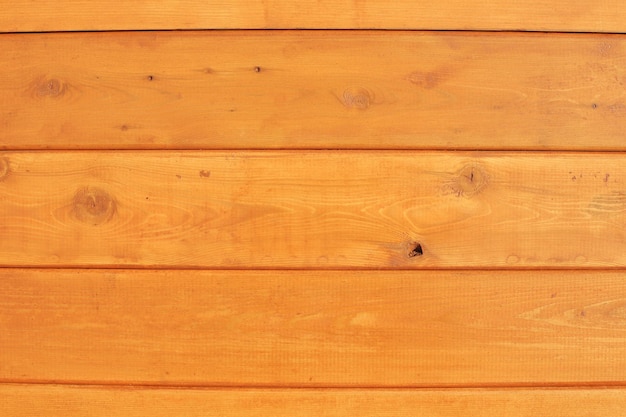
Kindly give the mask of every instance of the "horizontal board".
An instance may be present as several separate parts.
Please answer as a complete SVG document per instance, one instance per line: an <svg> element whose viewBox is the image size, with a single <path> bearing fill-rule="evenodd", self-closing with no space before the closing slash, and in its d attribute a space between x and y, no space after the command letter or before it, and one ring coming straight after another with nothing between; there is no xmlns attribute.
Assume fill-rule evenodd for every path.
<svg viewBox="0 0 626 417"><path fill-rule="evenodd" d="M626 124L625 69L626 36L521 34L501 33L335 32L322 31L93 33L0 36L0 68L0 149L233 149L288 148L327 149L517 149L624 150Z"/></svg>
<svg viewBox="0 0 626 417"><path fill-rule="evenodd" d="M0 266L152 266L230 268L367 268L610 267L626 265L625 215L626 211L625 158L622 154L386 152L262 152L227 152L208 151L202 152L0 152Z"/></svg>
<svg viewBox="0 0 626 417"><path fill-rule="evenodd" d="M541 415L556 417L604 417L608 415L621 415L626 407L626 389L518 390L242 390L154 389L48 386L0 385L0 412L10 417L30 417L34 416L63 417L131 417L135 416L172 417L186 416L203 417L221 416L258 417L271 415L276 417L311 416L411 417L416 415L434 417L474 416L479 417L534 417Z"/></svg>
<svg viewBox="0 0 626 417"><path fill-rule="evenodd" d="M0 381L172 385L182 386L347 387L407 387L585 384L626 383L626 283L622 272L545 271L299 271L281 271L47 270L0 269Z"/></svg>
<svg viewBox="0 0 626 417"><path fill-rule="evenodd" d="M512 30L622 32L626 30L626 13L621 2L617 0L594 2L579 0L521 0L514 2L503 0L441 0L437 1L399 0L391 2L383 0L353 1L315 0L301 0L297 2L286 0L257 1L243 0L218 1L214 0L162 0L158 1L136 0L131 2L122 0L39 0L35 6L29 0L15 0L5 3L0 11L0 32L27 31L166 29L263 28L333 28L342 29L365 28L390 29L425 29L448 30L467 29Z"/></svg>

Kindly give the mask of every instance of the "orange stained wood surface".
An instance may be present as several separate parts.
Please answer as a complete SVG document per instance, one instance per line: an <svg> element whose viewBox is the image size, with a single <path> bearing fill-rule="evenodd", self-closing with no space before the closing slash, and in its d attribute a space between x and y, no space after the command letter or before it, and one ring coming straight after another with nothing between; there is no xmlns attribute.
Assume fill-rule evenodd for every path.
<svg viewBox="0 0 626 417"><path fill-rule="evenodd" d="M581 0L440 0L436 1L404 0L387 1L383 0L265 0L258 1L242 0L219 1L215 0L134 0L40 0L34 3L28 0L5 1L0 12L0 32L79 31L182 29L359 29L500 30L583 32L624 32L626 28L626 12L620 0L606 0L593 2Z"/></svg>
<svg viewBox="0 0 626 417"><path fill-rule="evenodd" d="M626 157L623 137L626 130L626 12L618 1L397 1L161 1L14 0L0 8L0 416L355 416L535 416L599 417L626 415Z"/></svg>
<svg viewBox="0 0 626 417"><path fill-rule="evenodd" d="M280 417L354 416L375 417L412 417L419 414L434 417L455 417L462 415L489 417L527 417L535 415L548 415L554 417L578 417L601 416L604 412L619 416L626 406L626 392L622 389L561 389L540 390L532 389L504 390L500 389L396 390L366 389L344 390L188 389L155 389L108 387L13 385L0 385L0 412L15 417L30 417L34 415L55 415L71 417L82 417L86 415L97 417L143 417L147 413L153 417L188 416L209 417L217 415L228 417L264 417L270 415Z"/></svg>
<svg viewBox="0 0 626 417"><path fill-rule="evenodd" d="M0 36L0 67L4 68L0 84L1 148L8 149L317 149L398 149L623 150L626 127L626 70L623 65L626 54L626 35L435 32L357 31L177 31L171 32L15 34Z"/></svg>
<svg viewBox="0 0 626 417"><path fill-rule="evenodd" d="M3 218L0 263L9 266L131 266L223 268L340 268L365 269L557 267L623 267L626 263L626 246L623 226L626 213L626 165L621 154L536 153L363 151L340 152L318 151L243 151L235 152L111 151L105 152L4 152L0 160L4 171L0 184L0 214Z"/></svg>
<svg viewBox="0 0 626 417"><path fill-rule="evenodd" d="M622 331L626 288L621 271L297 271L88 270L8 269L0 270L0 288L3 337L0 352L0 383L110 384L139 386L198 387L338 388L363 387L411 388L456 387L600 386L624 383L623 369L626 364L626 334Z"/></svg>

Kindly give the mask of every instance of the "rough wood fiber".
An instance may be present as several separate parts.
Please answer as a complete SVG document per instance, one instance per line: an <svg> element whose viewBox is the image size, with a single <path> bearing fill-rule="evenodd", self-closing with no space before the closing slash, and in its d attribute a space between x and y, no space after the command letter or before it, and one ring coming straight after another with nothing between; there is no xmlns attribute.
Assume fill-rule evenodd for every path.
<svg viewBox="0 0 626 417"><path fill-rule="evenodd" d="M1 269L0 282L0 381L222 386L323 387L365 387L589 384L626 383L626 286L622 272L541 271L229 271L51 270Z"/></svg>
<svg viewBox="0 0 626 417"><path fill-rule="evenodd" d="M498 0L440 0L436 1L402 0L389 1L385 0L350 1L344 0L302 0L295 2L288 0L267 0L263 1L231 0L227 2L214 0L162 0L158 1L138 0L133 1L117 0L41 0L34 3L27 0L6 1L0 11L0 31L27 31L173 29L203 29L230 28L234 29L271 28L354 29L352 28L458 30L462 29L485 30L514 30L624 32L626 28L626 11L619 0L606 0L593 2L580 0L520 0L516 1Z"/></svg>
<svg viewBox="0 0 626 417"><path fill-rule="evenodd" d="M143 417L147 415L154 417L177 417L181 416L210 417L217 415L225 417L265 417L269 415L279 417L307 416L344 417L412 417L416 415L434 417L502 417L532 417L547 415L554 417L601 417L621 415L626 406L626 391L618 389L591 390L587 389L567 390L343 390L244 390L151 389L87 387L0 385L0 412L12 417L28 417L44 415L50 417Z"/></svg>
<svg viewBox="0 0 626 417"><path fill-rule="evenodd" d="M625 70L626 37L617 35L378 32L309 32L245 32L89 33L0 36L0 68L0 149L29 149L166 148L179 149L320 148L419 149L523 149L625 150L623 135L626 128Z"/></svg>
<svg viewBox="0 0 626 417"><path fill-rule="evenodd" d="M626 266L626 241L624 233L626 163L622 154L387 152L226 152L208 151L204 152L6 152L0 155L0 264L7 266L124 266L248 268L372 268L599 267Z"/></svg>

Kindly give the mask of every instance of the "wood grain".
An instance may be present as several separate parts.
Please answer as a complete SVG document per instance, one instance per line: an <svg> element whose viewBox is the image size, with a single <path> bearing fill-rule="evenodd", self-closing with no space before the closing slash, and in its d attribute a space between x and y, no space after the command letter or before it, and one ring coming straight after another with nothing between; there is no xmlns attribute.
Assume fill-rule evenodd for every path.
<svg viewBox="0 0 626 417"><path fill-rule="evenodd" d="M203 417L216 416L258 417L271 415L278 417L332 416L393 417L424 415L431 417L456 417L460 415L482 417L535 417L540 414L554 417L604 417L608 415L620 415L626 407L626 393L625 389L527 390L270 390L248 390L148 389L126 388L45 386L0 385L0 412L10 417L29 417L43 415L51 417L82 417L87 415L95 417L132 417L136 416L171 417L186 416Z"/></svg>
<svg viewBox="0 0 626 417"><path fill-rule="evenodd" d="M291 148L324 149L498 149L625 150L623 134L626 128L625 68L626 36L620 35L384 32L282 31L96 33L5 35L0 38L0 68L0 149L210 149Z"/></svg>
<svg viewBox="0 0 626 417"><path fill-rule="evenodd" d="M514 2L503 0L445 0L433 1L399 0L394 1L376 0L361 1L305 0L294 2L287 0L266 0L262 1L232 0L226 2L214 0L162 0L158 1L136 0L131 2L122 0L40 0L35 5L27 0L15 0L5 3L0 11L0 32L27 31L173 29L211 29L220 28L243 29L258 28L365 29L419 29L456 30L460 29L509 30L625 32L626 13L621 2L617 0L594 2L579 0L521 0Z"/></svg>
<svg viewBox="0 0 626 417"><path fill-rule="evenodd" d="M380 268L403 269L425 268L548 267L623 267L626 263L625 215L626 211L626 163L622 154L386 152L227 152L207 151L201 152L6 152L0 155L4 174L0 182L0 264L6 266L144 266L232 268Z"/></svg>
<svg viewBox="0 0 626 417"><path fill-rule="evenodd" d="M0 381L196 386L335 387L399 387L610 384L626 383L626 285L622 272L538 271L223 271L0 269Z"/></svg>

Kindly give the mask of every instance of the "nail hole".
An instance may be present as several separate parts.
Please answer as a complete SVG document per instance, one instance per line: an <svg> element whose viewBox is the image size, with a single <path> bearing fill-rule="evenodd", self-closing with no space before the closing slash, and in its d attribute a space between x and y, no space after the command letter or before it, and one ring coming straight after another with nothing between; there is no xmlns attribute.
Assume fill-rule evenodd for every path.
<svg viewBox="0 0 626 417"><path fill-rule="evenodd" d="M151 81L155 78L151 75L150 75L147 77L148 81Z"/></svg>
<svg viewBox="0 0 626 417"><path fill-rule="evenodd" d="M255 66L254 69L254 71L258 73L261 72L261 67L259 66Z"/></svg>

